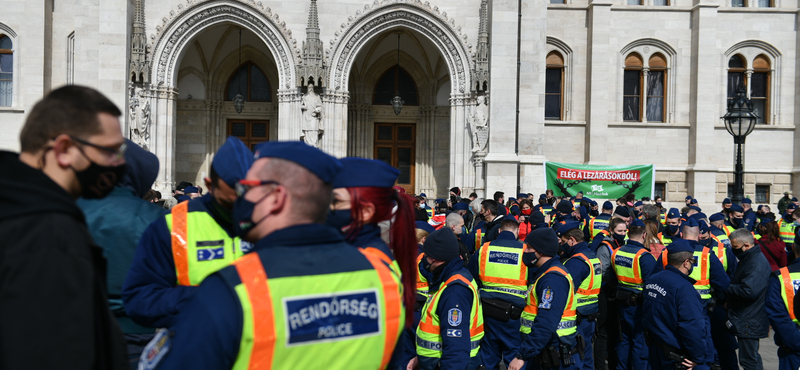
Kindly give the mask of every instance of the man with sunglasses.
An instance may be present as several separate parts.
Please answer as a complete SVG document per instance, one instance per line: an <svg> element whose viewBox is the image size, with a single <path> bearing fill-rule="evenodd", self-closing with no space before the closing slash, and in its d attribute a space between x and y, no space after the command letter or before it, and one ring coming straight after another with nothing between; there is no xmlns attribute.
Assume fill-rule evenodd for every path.
<svg viewBox="0 0 800 370"><path fill-rule="evenodd" d="M119 122L120 110L107 98L97 91L86 87L68 86L53 90L31 109L20 134L21 154L0 151L0 236L0 360L1 369L127 369L125 342L121 331L109 308L106 290L106 262L101 248L97 246L87 230L84 215L74 202L78 197L101 198L108 194L125 172L125 142Z"/></svg>
<svg viewBox="0 0 800 370"><path fill-rule="evenodd" d="M170 213L150 224L140 239L130 270L122 288L122 299L127 313L137 324L149 327L167 327L172 325L183 304L189 300L205 277L226 266L249 251L252 245L236 236L232 219L233 204L236 199L235 186L245 175L252 161L252 151L236 137L229 137L216 154L211 165L210 176L204 179L209 192L204 196L176 205Z"/></svg>
<svg viewBox="0 0 800 370"><path fill-rule="evenodd" d="M398 284L388 266L379 258L347 244L341 232L324 224L332 199L332 181L343 167L338 160L302 142L269 142L260 144L255 151L256 160L240 184L233 215L237 235L255 243L253 251L205 279L192 299L178 316L170 334L161 341L153 340L153 351L163 354L140 362L145 368L172 369L258 369L278 368L317 369L386 369L404 322L404 312Z"/></svg>
<svg viewBox="0 0 800 370"><path fill-rule="evenodd" d="M642 312L643 321L649 348L649 364L652 369L675 369L677 364L690 368L710 362L713 357L707 346L709 340L703 305L699 294L693 285L695 281L690 276L697 261L694 254L695 249L690 241L679 239L668 246L670 250L664 270L654 274L647 281L643 294L644 298Z"/></svg>

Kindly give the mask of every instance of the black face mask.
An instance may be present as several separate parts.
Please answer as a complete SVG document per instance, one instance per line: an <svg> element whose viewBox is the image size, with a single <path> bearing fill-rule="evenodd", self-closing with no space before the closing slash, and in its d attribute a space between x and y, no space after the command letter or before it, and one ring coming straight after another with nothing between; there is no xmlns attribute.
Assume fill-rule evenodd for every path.
<svg viewBox="0 0 800 370"><path fill-rule="evenodd" d="M329 210L326 219L325 224L334 228L341 232L343 228L350 225L353 221L352 214L350 208L345 210Z"/></svg>
<svg viewBox="0 0 800 370"><path fill-rule="evenodd" d="M744 252L742 248L738 249L732 248L732 251L734 255L738 257L739 256Z"/></svg>
<svg viewBox="0 0 800 370"><path fill-rule="evenodd" d="M738 227L741 223L742 222L742 218L738 218L732 217L730 219L731 224Z"/></svg>
<svg viewBox="0 0 800 370"><path fill-rule="evenodd" d="M423 257L421 260L422 268L427 271L431 271L431 263L428 262L427 258L423 256Z"/></svg>
<svg viewBox="0 0 800 370"><path fill-rule="evenodd" d="M613 237L618 244L619 245L621 246L624 245L625 237L625 235L613 234Z"/></svg>
<svg viewBox="0 0 800 370"><path fill-rule="evenodd" d="M126 165L112 166L102 166L92 161L86 157L90 162L90 166L82 171L78 171L72 168L81 187L81 197L88 199L96 199L103 198L109 194L126 172Z"/></svg>
<svg viewBox="0 0 800 370"><path fill-rule="evenodd" d="M567 254L571 248L568 243L561 243L560 242L559 247L561 253L559 254Z"/></svg>
<svg viewBox="0 0 800 370"><path fill-rule="evenodd" d="M677 234L679 229L679 225L666 225L667 230L670 235L675 235Z"/></svg>
<svg viewBox="0 0 800 370"><path fill-rule="evenodd" d="M538 257L536 257L535 252L524 252L522 258L523 263L528 267L530 268L534 267L534 266L538 259Z"/></svg>

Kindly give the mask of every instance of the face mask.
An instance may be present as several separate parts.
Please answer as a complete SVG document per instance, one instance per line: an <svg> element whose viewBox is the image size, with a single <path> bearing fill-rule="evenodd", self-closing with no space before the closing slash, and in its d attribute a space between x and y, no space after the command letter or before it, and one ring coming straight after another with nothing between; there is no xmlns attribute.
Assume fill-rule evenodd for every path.
<svg viewBox="0 0 800 370"><path fill-rule="evenodd" d="M245 199L243 195L237 198L234 204L232 215L235 235L242 237L257 224L252 222L252 214L256 203L251 202Z"/></svg>
<svg viewBox="0 0 800 370"><path fill-rule="evenodd" d="M462 226L459 231L458 235L466 235L467 231L466 232L466 227L464 226Z"/></svg>
<svg viewBox="0 0 800 370"><path fill-rule="evenodd" d="M613 234L613 237L615 240L620 246L624 244L625 239L625 235L623 235Z"/></svg>
<svg viewBox="0 0 800 370"><path fill-rule="evenodd" d="M112 166L102 166L90 160L90 166L86 169L82 171L78 171L72 168L81 187L81 196L86 199L96 199L103 198L111 192L119 180L122 178L126 171L126 165Z"/></svg>
<svg viewBox="0 0 800 370"><path fill-rule="evenodd" d="M344 210L329 210L326 219L325 224L334 228L340 231L345 227L351 224L353 220L352 218L351 209L346 209Z"/></svg>
<svg viewBox="0 0 800 370"><path fill-rule="evenodd" d="M674 235L677 234L679 227L678 225L666 225L666 227L670 235Z"/></svg>
<svg viewBox="0 0 800 370"><path fill-rule="evenodd" d="M731 216L730 221L733 225L738 227L740 225L742 218L736 218L732 217Z"/></svg>
<svg viewBox="0 0 800 370"><path fill-rule="evenodd" d="M523 263L528 267L533 268L538 259L538 257L536 257L535 252L524 252L522 258Z"/></svg>
<svg viewBox="0 0 800 370"><path fill-rule="evenodd" d="M736 249L732 248L732 251L734 255L738 257L741 253L745 252L740 248L741 249Z"/></svg>
<svg viewBox="0 0 800 370"><path fill-rule="evenodd" d="M561 252L561 254L565 254L569 252L570 247L568 243L560 243L559 246L559 248Z"/></svg>
<svg viewBox="0 0 800 370"><path fill-rule="evenodd" d="M528 216L530 215L532 210L530 209L525 209L521 211L522 215Z"/></svg>
<svg viewBox="0 0 800 370"><path fill-rule="evenodd" d="M422 260L421 258L422 268L427 271L431 271L431 266L432 264L428 262L427 258L423 256Z"/></svg>
<svg viewBox="0 0 800 370"><path fill-rule="evenodd" d="M694 268L694 264L690 264L689 271L688 269L687 276L692 274Z"/></svg>

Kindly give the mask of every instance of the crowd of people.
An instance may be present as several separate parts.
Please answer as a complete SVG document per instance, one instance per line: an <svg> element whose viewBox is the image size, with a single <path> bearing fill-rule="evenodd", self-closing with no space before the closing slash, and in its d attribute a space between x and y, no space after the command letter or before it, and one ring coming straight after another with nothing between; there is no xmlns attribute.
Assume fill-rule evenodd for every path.
<svg viewBox="0 0 800 370"><path fill-rule="evenodd" d="M766 204L753 209L751 200L723 201L718 211L704 212L690 195L680 209L664 207L661 197L637 199L632 195L601 203L578 194L518 194L515 198L496 191L490 200L452 188L448 197L430 201L425 194L412 195L395 185L400 171L380 161L360 158L336 158L301 142L265 142L252 151L237 138L229 137L215 155L203 185L182 182L166 198L151 188L160 168L156 156L121 136L118 108L90 87L66 86L50 93L32 109L20 134L21 153L0 152L0 302L0 368L191 369L319 368L342 369L578 369L762 369L758 343L773 327L781 369L800 368L800 320L795 310L795 294L800 285L800 249L794 243L800 224L798 201L787 193L774 214Z"/></svg>

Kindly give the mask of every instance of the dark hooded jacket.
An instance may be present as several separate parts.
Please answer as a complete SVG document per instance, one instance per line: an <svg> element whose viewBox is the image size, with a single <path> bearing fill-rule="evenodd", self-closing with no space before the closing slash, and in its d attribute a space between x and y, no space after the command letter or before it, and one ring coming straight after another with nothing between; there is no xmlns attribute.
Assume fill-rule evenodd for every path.
<svg viewBox="0 0 800 370"><path fill-rule="evenodd" d="M0 369L123 369L128 367L125 343L120 329L109 309L106 293L106 262L101 248L96 245L86 228L83 214L67 192L42 172L21 162L17 153L0 151L0 263Z"/></svg>

